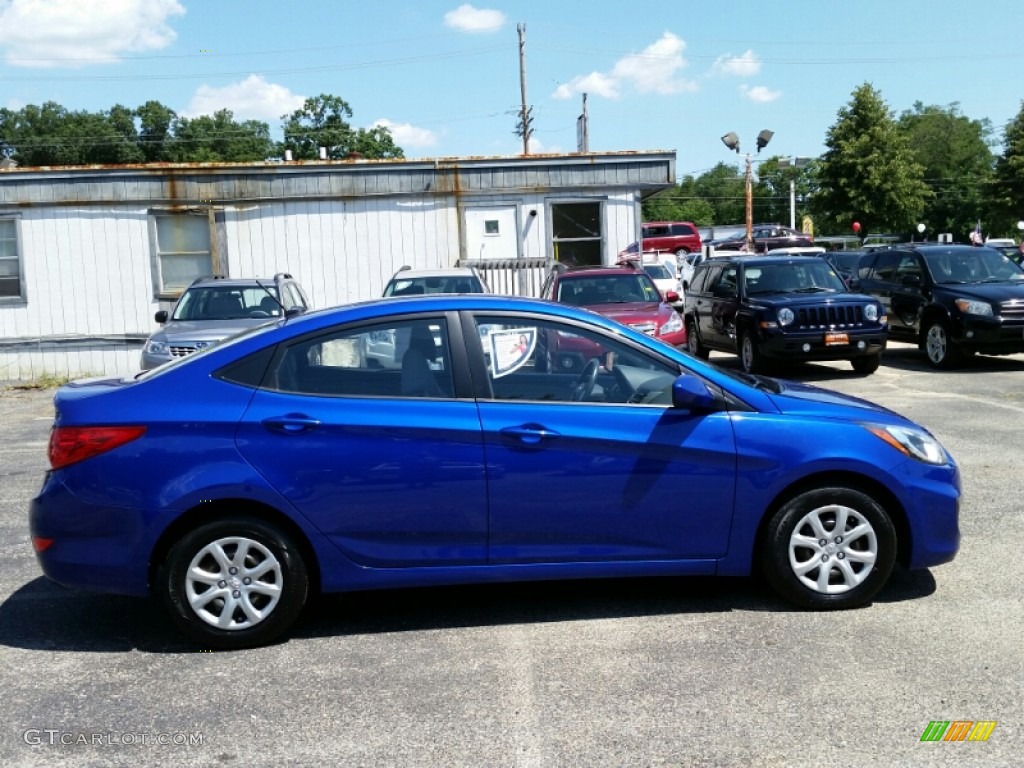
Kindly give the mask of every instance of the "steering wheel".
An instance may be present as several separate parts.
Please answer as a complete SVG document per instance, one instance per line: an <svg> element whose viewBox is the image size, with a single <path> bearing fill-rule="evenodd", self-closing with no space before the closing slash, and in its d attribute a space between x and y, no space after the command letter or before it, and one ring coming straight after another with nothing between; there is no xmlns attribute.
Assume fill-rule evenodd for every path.
<svg viewBox="0 0 1024 768"><path fill-rule="evenodd" d="M595 358L588 361L581 373L572 386L570 397L572 401L583 401L588 399L592 393L595 385L599 369L599 361Z"/></svg>

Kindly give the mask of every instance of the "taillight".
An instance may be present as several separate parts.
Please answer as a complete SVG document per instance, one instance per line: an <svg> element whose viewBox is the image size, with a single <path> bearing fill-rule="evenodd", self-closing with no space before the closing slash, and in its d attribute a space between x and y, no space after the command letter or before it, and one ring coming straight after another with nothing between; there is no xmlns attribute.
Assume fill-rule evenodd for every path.
<svg viewBox="0 0 1024 768"><path fill-rule="evenodd" d="M139 437L145 432L146 428L139 426L98 426L96 427L55 427L51 432L48 449L48 456L51 467L57 469L96 456L125 444Z"/></svg>

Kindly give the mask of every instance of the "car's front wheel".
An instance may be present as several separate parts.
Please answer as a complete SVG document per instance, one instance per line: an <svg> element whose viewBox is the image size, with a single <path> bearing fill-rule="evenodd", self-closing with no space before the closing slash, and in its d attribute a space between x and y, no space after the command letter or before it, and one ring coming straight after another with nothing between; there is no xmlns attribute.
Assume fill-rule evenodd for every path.
<svg viewBox="0 0 1024 768"><path fill-rule="evenodd" d="M955 368L963 362L964 358L956 344L951 340L948 324L943 320L935 320L928 325L925 332L924 345L925 351L930 364L935 368L946 369Z"/></svg>
<svg viewBox="0 0 1024 768"><path fill-rule="evenodd" d="M275 525L254 517L234 517L211 522L189 531L172 546L158 573L158 587L175 623L184 634L206 647L225 649L247 648L265 644L285 632L297 618L306 601L309 583L306 565L294 541Z"/></svg>
<svg viewBox="0 0 1024 768"><path fill-rule="evenodd" d="M766 579L783 598L800 607L819 609L839 609L855 607L870 602L889 578L896 558L896 533L891 518L876 500L859 490L840 486L821 488L800 493L784 504L771 518L762 544L761 565Z"/></svg>
<svg viewBox="0 0 1024 768"><path fill-rule="evenodd" d="M709 348L703 345L700 340L698 334L696 324L692 318L686 321L687 341L687 350L693 356L702 359L708 359L710 354Z"/></svg>
<svg viewBox="0 0 1024 768"><path fill-rule="evenodd" d="M864 356L851 359L851 364L855 372L862 375L869 375L875 372L880 366L881 354L874 354L872 355Z"/></svg>
<svg viewBox="0 0 1024 768"><path fill-rule="evenodd" d="M740 339L740 359L743 370L747 373L760 373L765 370L766 364L756 339L751 332L748 331L743 333Z"/></svg>

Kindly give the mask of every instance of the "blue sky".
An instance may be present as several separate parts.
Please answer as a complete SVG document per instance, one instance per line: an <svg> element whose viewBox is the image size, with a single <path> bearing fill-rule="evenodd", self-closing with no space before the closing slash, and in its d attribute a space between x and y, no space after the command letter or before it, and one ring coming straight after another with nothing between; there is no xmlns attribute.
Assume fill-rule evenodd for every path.
<svg viewBox="0 0 1024 768"><path fill-rule="evenodd" d="M0 105L15 109L52 100L70 109L102 110L119 103L133 108L153 98L190 117L228 107L238 119L264 119L279 137L280 115L297 108L305 97L327 92L344 98L353 108L352 124L365 127L385 121L408 157L515 155L522 143L513 133L520 96L517 24L525 24L527 97L534 110L534 152L574 152L582 91L588 92L591 150L676 150L678 175L702 173L720 161L739 162L721 143L720 136L735 130L747 152L761 128L776 132L765 155L814 156L822 152L825 133L858 85L870 81L897 115L918 101L945 106L956 102L968 118L989 118L998 131L1017 114L1024 99L1024 5L1018 0L986 0L976 5L946 0L781 0L777 2L682 0L557 0L521 2L410 0L276 0L0 0Z"/></svg>

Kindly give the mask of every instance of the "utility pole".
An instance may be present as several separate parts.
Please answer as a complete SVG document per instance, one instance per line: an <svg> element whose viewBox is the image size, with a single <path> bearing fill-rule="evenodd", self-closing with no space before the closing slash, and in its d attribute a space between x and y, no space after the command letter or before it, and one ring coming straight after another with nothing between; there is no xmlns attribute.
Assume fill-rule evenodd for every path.
<svg viewBox="0 0 1024 768"><path fill-rule="evenodd" d="M527 103L525 57L525 24L518 24L517 29L519 41L519 52L521 95L520 133L523 139L523 155L529 155L529 140L532 133L530 126L532 119L529 114Z"/></svg>
<svg viewBox="0 0 1024 768"><path fill-rule="evenodd" d="M578 119L577 128L577 151L580 153L589 153L589 120L587 104L587 93L582 93L582 113Z"/></svg>

